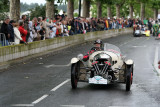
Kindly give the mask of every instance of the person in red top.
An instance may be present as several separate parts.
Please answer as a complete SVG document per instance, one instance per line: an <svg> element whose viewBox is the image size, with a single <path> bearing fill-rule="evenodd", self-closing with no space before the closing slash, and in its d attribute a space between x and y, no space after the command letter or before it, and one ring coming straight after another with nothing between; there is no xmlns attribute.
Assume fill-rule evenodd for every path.
<svg viewBox="0 0 160 107"><path fill-rule="evenodd" d="M24 42L26 42L27 30L24 29L24 23L25 22L21 21L19 23L19 30L22 38Z"/></svg>

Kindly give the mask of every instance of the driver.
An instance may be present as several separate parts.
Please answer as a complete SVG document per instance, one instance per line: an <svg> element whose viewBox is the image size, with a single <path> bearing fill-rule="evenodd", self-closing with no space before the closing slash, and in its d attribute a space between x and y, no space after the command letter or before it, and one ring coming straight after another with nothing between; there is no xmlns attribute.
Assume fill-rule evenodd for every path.
<svg viewBox="0 0 160 107"><path fill-rule="evenodd" d="M103 44L101 39L97 39L94 43L95 46L92 48L91 49L88 53L86 53L88 54L83 57L83 61L87 61L89 59L89 55L96 51L100 51L103 50L102 46Z"/></svg>

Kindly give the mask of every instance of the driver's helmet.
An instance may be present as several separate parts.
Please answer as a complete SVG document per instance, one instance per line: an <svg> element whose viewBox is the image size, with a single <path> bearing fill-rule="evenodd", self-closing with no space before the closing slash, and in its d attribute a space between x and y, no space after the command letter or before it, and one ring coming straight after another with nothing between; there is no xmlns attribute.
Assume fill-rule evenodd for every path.
<svg viewBox="0 0 160 107"><path fill-rule="evenodd" d="M101 44L102 45L103 44L101 39L97 39L94 43L95 44Z"/></svg>

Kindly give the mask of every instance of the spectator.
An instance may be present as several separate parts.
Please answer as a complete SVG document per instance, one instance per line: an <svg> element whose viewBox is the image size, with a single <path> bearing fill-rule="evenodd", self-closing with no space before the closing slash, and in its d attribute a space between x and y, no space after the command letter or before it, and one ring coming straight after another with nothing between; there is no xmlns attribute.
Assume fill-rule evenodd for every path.
<svg viewBox="0 0 160 107"><path fill-rule="evenodd" d="M14 26L14 36L15 34L14 39L14 44L20 44L20 41L24 41L23 40L21 37L21 35L18 29L19 27L18 23L15 23Z"/></svg>
<svg viewBox="0 0 160 107"><path fill-rule="evenodd" d="M56 33L57 29L56 24L54 23L52 28L51 29L50 34L50 38L55 38L56 37Z"/></svg>
<svg viewBox="0 0 160 107"><path fill-rule="evenodd" d="M24 29L27 30L26 42L28 42L28 38L30 37L30 33L29 24L30 19L29 18L28 19L26 15L22 15L22 19L24 23Z"/></svg>
<svg viewBox="0 0 160 107"><path fill-rule="evenodd" d="M28 39L28 42L33 42L34 38L32 33L33 25L32 21L29 21L29 23L30 35Z"/></svg>
<svg viewBox="0 0 160 107"><path fill-rule="evenodd" d="M24 42L26 42L27 30L24 29L24 23L25 22L21 21L19 23L19 30L22 38ZM23 43L22 40L21 43Z"/></svg>
<svg viewBox="0 0 160 107"><path fill-rule="evenodd" d="M8 25L10 21L10 19L8 18L6 18L1 26L1 33L5 34L5 36L4 38L2 34L1 42L2 41L1 45L2 43L2 46L8 46L9 44L8 39L9 41L10 37L8 26Z"/></svg>
<svg viewBox="0 0 160 107"><path fill-rule="evenodd" d="M14 43L14 37L15 39L14 35L14 31L13 27L15 23L15 21L13 20L11 20L8 26L9 31L8 29L10 36L9 40L10 44Z"/></svg>
<svg viewBox="0 0 160 107"><path fill-rule="evenodd" d="M47 18L45 17L43 17L42 26L45 30L45 39L49 39L49 31L51 26L52 25L47 22Z"/></svg>

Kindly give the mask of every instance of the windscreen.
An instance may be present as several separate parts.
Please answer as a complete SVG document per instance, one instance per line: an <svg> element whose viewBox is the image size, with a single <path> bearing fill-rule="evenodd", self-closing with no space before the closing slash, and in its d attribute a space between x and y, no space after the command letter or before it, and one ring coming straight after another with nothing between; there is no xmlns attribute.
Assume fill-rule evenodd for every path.
<svg viewBox="0 0 160 107"><path fill-rule="evenodd" d="M121 52L119 48L119 47L116 46L112 44L104 43L104 51L107 51L112 52L119 55L121 54Z"/></svg>

